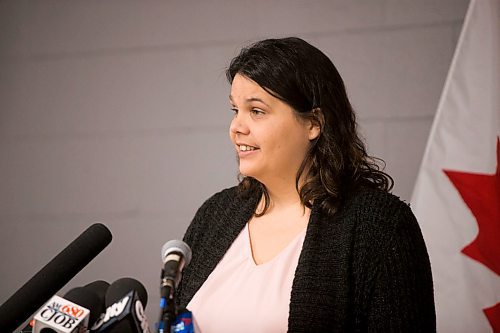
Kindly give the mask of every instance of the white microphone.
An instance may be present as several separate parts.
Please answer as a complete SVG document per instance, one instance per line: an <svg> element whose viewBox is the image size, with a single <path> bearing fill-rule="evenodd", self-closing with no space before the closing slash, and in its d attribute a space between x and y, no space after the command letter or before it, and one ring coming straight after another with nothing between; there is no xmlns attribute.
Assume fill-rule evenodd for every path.
<svg viewBox="0 0 500 333"><path fill-rule="evenodd" d="M160 312L158 324L158 333L170 332L171 325L173 324L177 315L177 310L175 304L175 290L180 282L182 269L190 263L192 254L191 250L187 244L179 240L171 240L164 244L161 251L161 255L164 266L162 270L162 273L160 289Z"/></svg>
<svg viewBox="0 0 500 333"><path fill-rule="evenodd" d="M178 240L170 240L163 245L161 252L162 260L164 264L163 274L162 278L165 282L173 287L177 287L180 280L182 269L190 263L192 255L191 249L189 247L185 242Z"/></svg>

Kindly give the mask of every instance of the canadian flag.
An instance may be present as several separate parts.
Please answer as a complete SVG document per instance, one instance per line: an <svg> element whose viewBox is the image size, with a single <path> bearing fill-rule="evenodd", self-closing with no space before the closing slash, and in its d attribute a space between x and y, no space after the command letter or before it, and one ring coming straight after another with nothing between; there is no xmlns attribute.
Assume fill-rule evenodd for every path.
<svg viewBox="0 0 500 333"><path fill-rule="evenodd" d="M431 261L434 283L438 332L500 332L500 111L500 0L471 0L462 30L437 110L411 201L413 210L419 221L428 249Z"/></svg>

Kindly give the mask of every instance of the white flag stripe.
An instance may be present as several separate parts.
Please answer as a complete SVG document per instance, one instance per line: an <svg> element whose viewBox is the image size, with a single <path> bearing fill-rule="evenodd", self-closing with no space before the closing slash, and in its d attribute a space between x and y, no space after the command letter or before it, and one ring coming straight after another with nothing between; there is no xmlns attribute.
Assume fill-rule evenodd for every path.
<svg viewBox="0 0 500 333"><path fill-rule="evenodd" d="M483 174L495 174L497 161L496 152L497 137L500 133L500 0L471 0L468 9L431 130L412 198L412 207L420 223L431 259L435 289L438 332L493 332L483 310L500 302L500 277L489 268L461 253L462 249L473 241L478 233L478 226L475 218L455 187L444 173L443 169Z"/></svg>

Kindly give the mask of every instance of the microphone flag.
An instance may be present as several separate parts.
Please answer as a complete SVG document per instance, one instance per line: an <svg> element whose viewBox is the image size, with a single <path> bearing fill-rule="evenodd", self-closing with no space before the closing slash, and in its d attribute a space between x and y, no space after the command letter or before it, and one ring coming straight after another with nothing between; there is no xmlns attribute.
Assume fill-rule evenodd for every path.
<svg viewBox="0 0 500 333"><path fill-rule="evenodd" d="M58 333L74 333L79 332L82 328L85 332L88 327L90 310L56 295L54 295L41 309L35 316L33 332L38 333L47 328Z"/></svg>

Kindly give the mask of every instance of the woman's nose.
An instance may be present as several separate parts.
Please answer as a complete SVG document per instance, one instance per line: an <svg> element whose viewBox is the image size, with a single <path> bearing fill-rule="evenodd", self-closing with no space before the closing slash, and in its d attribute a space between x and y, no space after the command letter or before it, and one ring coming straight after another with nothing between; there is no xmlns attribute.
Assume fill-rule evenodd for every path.
<svg viewBox="0 0 500 333"><path fill-rule="evenodd" d="M242 114L235 114L235 115L231 122L230 127L230 132L234 134L248 134L249 130L247 123Z"/></svg>

